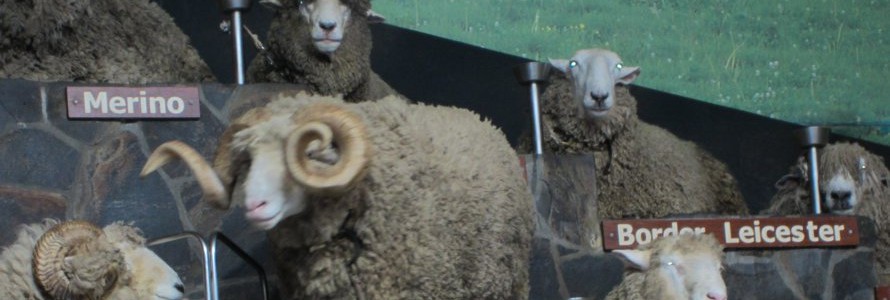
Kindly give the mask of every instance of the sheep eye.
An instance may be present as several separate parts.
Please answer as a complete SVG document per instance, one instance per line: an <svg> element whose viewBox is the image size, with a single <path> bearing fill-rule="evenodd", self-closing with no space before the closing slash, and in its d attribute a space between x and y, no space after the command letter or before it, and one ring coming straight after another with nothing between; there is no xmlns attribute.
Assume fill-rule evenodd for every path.
<svg viewBox="0 0 890 300"><path fill-rule="evenodd" d="M619 63L617 64L615 65L617 66L615 66L617 70L621 70L623 68L623 64Z"/></svg>
<svg viewBox="0 0 890 300"><path fill-rule="evenodd" d="M578 66L578 62L574 60L571 60L568 65L569 68L572 69L576 68Z"/></svg>

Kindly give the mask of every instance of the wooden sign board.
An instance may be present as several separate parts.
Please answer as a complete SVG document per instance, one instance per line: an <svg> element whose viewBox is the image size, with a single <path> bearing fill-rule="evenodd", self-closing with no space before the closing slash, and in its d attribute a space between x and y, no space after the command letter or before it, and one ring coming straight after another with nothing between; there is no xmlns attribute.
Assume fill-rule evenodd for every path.
<svg viewBox="0 0 890 300"><path fill-rule="evenodd" d="M890 286L879 286L875 288L875 295L874 299L877 300L890 300Z"/></svg>
<svg viewBox="0 0 890 300"><path fill-rule="evenodd" d="M658 237L688 232L713 234L726 248L786 248L854 246L859 244L859 234L857 217L848 216L814 216L810 217L718 218L686 219L645 219L607 220L602 223L604 249L610 250L619 249L633 249L642 244L646 244Z"/></svg>
<svg viewBox="0 0 890 300"><path fill-rule="evenodd" d="M82 86L68 86L67 91L68 118L73 119L194 119L200 117L200 100L198 87L186 87L180 86L160 87Z"/></svg>

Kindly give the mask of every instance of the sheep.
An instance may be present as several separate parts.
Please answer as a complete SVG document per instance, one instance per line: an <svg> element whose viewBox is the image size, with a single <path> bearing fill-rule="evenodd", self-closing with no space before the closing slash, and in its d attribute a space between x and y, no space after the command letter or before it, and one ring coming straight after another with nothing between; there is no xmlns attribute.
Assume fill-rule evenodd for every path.
<svg viewBox="0 0 890 300"><path fill-rule="evenodd" d="M623 281L605 296L607 300L619 299L623 300L646 299L681 300L727 300L727 289L721 274L722 270L723 248L711 234L683 234L660 238L635 250L616 250L613 252L623 257L632 267L641 271L628 270Z"/></svg>
<svg viewBox="0 0 890 300"><path fill-rule="evenodd" d="M154 2L142 0L103 0L81 1L55 0L0 0L0 49L0 78L18 78L43 81L68 81L127 84L198 82L214 81L213 74L194 48L188 45L188 38L174 23L172 18Z"/></svg>
<svg viewBox="0 0 890 300"><path fill-rule="evenodd" d="M747 214L748 210L735 181L725 165L691 142L683 141L664 129L639 120L636 111L636 101L626 88L640 73L640 67L624 66L616 53L603 49L578 50L570 60L558 59L549 61L556 71L550 73L549 83L541 97L542 133L545 152L561 154L593 153L601 167L597 172L597 181L600 218L608 219L623 218L655 218L673 214L700 213Z"/></svg>
<svg viewBox="0 0 890 300"><path fill-rule="evenodd" d="M819 176L821 207L825 213L844 215L859 215L866 216L874 220L879 233L875 251L878 272L883 283L890 283L890 235L886 234L890 227L890 172L881 157L869 152L857 143L838 142L827 145L818 152ZM796 164L790 167L790 173L782 177L776 184L777 192L772 198L769 207L760 213L771 215L800 215L812 213L812 201L810 197L810 185L808 179L808 166L806 158L800 156Z"/></svg>
<svg viewBox="0 0 890 300"><path fill-rule="evenodd" d="M305 84L312 92L327 96L342 95L347 101L354 102L379 99L397 93L371 69L370 56L372 45L371 33L368 23L381 18L370 10L370 0L329 0L295 1L265 0L266 6L272 7L276 12L268 33L269 45L252 62L248 70L248 82L268 82Z"/></svg>
<svg viewBox="0 0 890 300"><path fill-rule="evenodd" d="M206 200L221 208L229 207L233 189L243 188L245 216L254 226L267 231L283 292L288 298L413 299L526 299L528 294L528 268L533 220L532 200L515 155L502 132L466 109L411 104L396 95L370 102L346 103L341 98L301 93L295 96L283 96L236 119L222 135L213 168L194 150L177 140L158 145L145 163L143 177L175 159L182 159L194 173Z"/></svg>
<svg viewBox="0 0 890 300"><path fill-rule="evenodd" d="M0 299L145 299L170 300L181 299L184 291L182 282L176 272L153 252L145 247L143 237L138 229L121 223L114 223L101 228L84 221L61 221L46 218L43 222L23 225L19 228L17 240L3 250L0 256Z"/></svg>

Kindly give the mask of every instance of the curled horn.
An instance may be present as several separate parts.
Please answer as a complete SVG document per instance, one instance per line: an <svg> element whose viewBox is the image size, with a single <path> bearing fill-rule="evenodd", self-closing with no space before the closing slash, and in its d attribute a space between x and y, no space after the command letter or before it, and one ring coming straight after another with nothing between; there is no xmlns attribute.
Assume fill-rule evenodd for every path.
<svg viewBox="0 0 890 300"><path fill-rule="evenodd" d="M228 190L214 170L200 154L192 148L180 141L170 141L159 146L149 157L139 176L146 176L175 159L181 159L189 167L203 191L205 200L218 207L224 209L228 208L229 204L229 199Z"/></svg>
<svg viewBox="0 0 890 300"><path fill-rule="evenodd" d="M82 221L70 221L53 227L43 234L38 241L34 251L33 269L38 285L54 299L98 299L113 286L123 265L123 257L105 239L102 229L90 223Z"/></svg>
<svg viewBox="0 0 890 300"><path fill-rule="evenodd" d="M336 193L345 191L364 177L370 160L371 150L366 129L361 117L337 105L320 103L310 106L300 111L293 119L296 128L288 135L285 146L285 158L288 171L295 180L306 188L308 192L325 193ZM320 149L335 147L339 150L339 159L332 165L314 161L309 155L309 148L315 141L320 141Z"/></svg>
<svg viewBox="0 0 890 300"><path fill-rule="evenodd" d="M236 133L268 118L268 116L263 109L252 109L234 121L226 130L220 139L213 167L195 150L182 142L178 141L171 141L163 144L153 151L139 175L144 177L175 159L181 159L189 167L203 191L204 199L216 207L223 209L229 208L231 203L230 195L235 178L234 172L238 171L233 166L234 161L229 147Z"/></svg>

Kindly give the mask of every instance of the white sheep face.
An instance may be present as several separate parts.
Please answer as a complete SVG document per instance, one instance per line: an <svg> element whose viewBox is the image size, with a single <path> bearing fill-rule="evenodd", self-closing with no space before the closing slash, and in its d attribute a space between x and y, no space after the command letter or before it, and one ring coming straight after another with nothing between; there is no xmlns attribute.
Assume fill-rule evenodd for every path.
<svg viewBox="0 0 890 300"><path fill-rule="evenodd" d="M176 272L151 250L143 247L136 247L124 250L124 257L128 267L132 274L130 279L129 286L133 288L133 293L140 299L169 300L173 300L182 299L184 291L183 283ZM131 296L125 296L122 298L112 296L108 299L126 299Z"/></svg>
<svg viewBox="0 0 890 300"><path fill-rule="evenodd" d="M847 170L842 169L836 171L833 176L822 181L828 183L821 185L823 205L826 211L835 214L852 215L857 207L859 193L856 182Z"/></svg>
<svg viewBox="0 0 890 300"><path fill-rule="evenodd" d="M577 51L571 59L554 59L550 60L551 65L565 74L574 83L573 92L574 100L578 105L581 116L589 120L596 120L604 118L608 115L611 109L615 105L614 88L616 84L631 84L640 72L639 67L624 66L619 56L612 51L601 49L586 49Z"/></svg>
<svg viewBox="0 0 890 300"><path fill-rule="evenodd" d="M344 30L349 21L351 10L345 5L338 0L316 0L309 2L303 2L299 8L300 12L311 28L310 32L314 45L319 52L328 55L332 55L339 47L344 37Z"/></svg>
<svg viewBox="0 0 890 300"><path fill-rule="evenodd" d="M306 205L304 189L293 181L288 173L283 154L283 138L278 133L290 130L267 130L271 128L286 128L291 127L289 118L281 117L269 121L266 126L260 126L243 130L235 135L233 145L239 145L247 148L242 149L236 148L234 152L247 154L250 158L249 169L243 184L246 219L259 229L266 230L273 228L283 219L300 213L305 210Z"/></svg>

